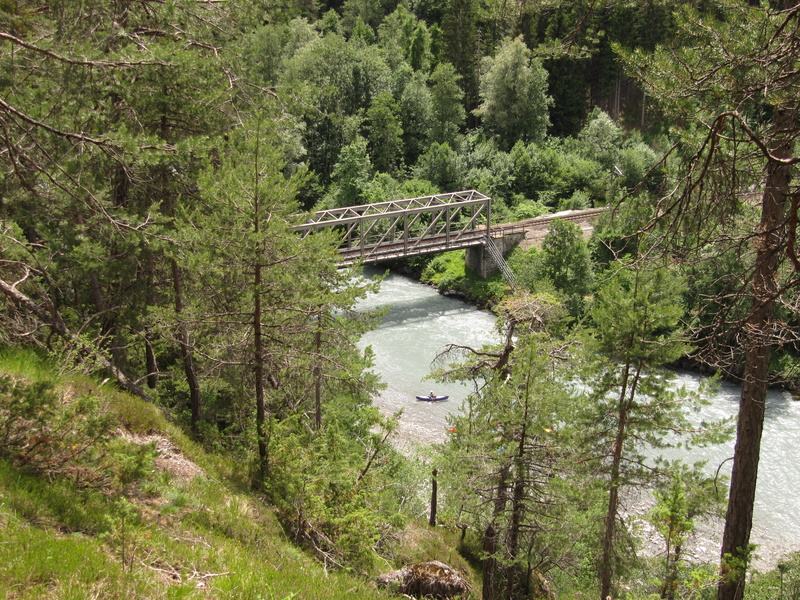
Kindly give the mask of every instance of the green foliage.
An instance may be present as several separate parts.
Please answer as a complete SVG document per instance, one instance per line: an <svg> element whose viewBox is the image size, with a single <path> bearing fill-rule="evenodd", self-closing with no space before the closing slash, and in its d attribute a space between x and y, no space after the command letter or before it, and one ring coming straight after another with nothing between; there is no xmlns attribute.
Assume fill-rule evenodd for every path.
<svg viewBox="0 0 800 600"><path fill-rule="evenodd" d="M389 15L384 19L378 28L380 43L392 60L404 59L414 71L427 71L432 61L430 32L425 24L419 21L401 4Z"/></svg>
<svg viewBox="0 0 800 600"><path fill-rule="evenodd" d="M766 573L754 573L749 581L745 597L749 600L800 600L800 554L796 552L788 555L778 563L775 569Z"/></svg>
<svg viewBox="0 0 800 600"><path fill-rule="evenodd" d="M102 447L109 439L111 422L96 396L82 396L71 398L64 393L57 394L52 383L47 381L27 382L0 375L0 446L3 456L19 467L31 472L55 474L72 477L78 482L87 485L101 484L103 476L94 470L102 456Z"/></svg>
<svg viewBox="0 0 800 600"><path fill-rule="evenodd" d="M443 190L454 190L463 189L463 184L465 177L465 168L464 159L447 143L441 144L434 142L420 157L413 171L416 178L428 180L436 187Z"/></svg>
<svg viewBox="0 0 800 600"><path fill-rule="evenodd" d="M0 337L4 344L38 343L84 369L125 374L153 385L147 391L165 411L76 377L67 387L19 369L0 383L4 532L33 558L27 562L2 543L4 576L17 595L178 597L196 592L191 569L226 574L201 580L217 592L241 597L342 596L358 584L321 579L297 551L264 536L278 527L251 498L230 495L212 481L183 483L159 497L170 476L157 474L155 447L110 435L117 426L138 437L176 431L163 414L185 423L195 374L205 418L192 423L199 440L237 459L210 458L184 439L180 446L213 473L249 485L255 446L267 441L274 470L266 485L289 529L351 569L369 571L403 522L396 514L399 480L412 490L418 485L380 435L377 416L364 408L375 385L353 344L365 324L350 312L358 293L332 265L333 239L322 234L300 243L291 230L301 188L307 206L344 206L474 187L495 197L494 217L529 218L549 211L603 204L629 193L615 220L597 226L592 256L604 267L650 243L638 231L658 210L648 195L684 169L671 159L647 177L657 158L652 148L620 124L646 126L653 114L627 87L611 48L659 48L651 61L633 50L624 57L646 80L648 98L660 98L664 129L696 115L707 125L688 128L673 156L697 157L715 110L736 109L719 128L713 161L693 161L721 177L697 190L722 200L681 229L675 239L694 244L703 263L686 271L690 288L678 293L671 279L617 277L593 300L591 347L619 361L657 364L686 350L673 334L678 313L688 312L701 335L714 332L719 316L741 319L747 306L728 293L753 256L717 248L718 239L755 230L739 191L763 180L751 134L761 135L778 105L796 99L791 50L793 31L770 6L732 2L518 3L423 0L408 5L364 0L285 6L260 2L198 3L0 2L0 87L6 118L0 150L2 217L0 278L5 290ZM558 225L544 249L515 253L510 261L522 284L552 300L562 293L575 316L594 285L576 233ZM541 497L569 498L568 535L547 530L553 547L575 547L558 558L590 590L600 517L591 482L582 479L589 502L560 481L549 481ZM443 288L492 304L509 292L499 274L482 281L454 254L431 259L424 276ZM587 429L607 434L613 416L618 363L587 360L599 399ZM519 423L525 383L515 374L487 383L485 416L502 408L504 421ZM498 445L484 427L482 440L498 486L501 463L517 474L524 467ZM255 434L256 362L264 366L269 436ZM185 526L200 543L180 545L147 523L148 510L176 531ZM633 411L655 408L660 385L640 379ZM253 356L253 316L259 310L269 343L257 362ZM9 295L24 292L43 313L33 315ZM543 407L557 383L537 373ZM100 485L114 499L103 519L103 495L77 486ZM86 346L53 335L62 325L77 333ZM791 376L797 359L783 354L774 364ZM170 547L166 562L143 563L159 546ZM321 426L313 422L315 387L324 413ZM663 498L672 507L689 504L688 493ZM68 534L105 535L109 557L97 541ZM704 575L680 572L685 590ZM174 570L180 584L152 580ZM661 521L680 524L680 512L667 512ZM469 531L475 556L484 541ZM789 301L778 318L793 323ZM671 423L645 413L655 428ZM644 431L641 438L656 445L664 441ZM709 66L716 77L694 81ZM53 543L48 527L66 534ZM214 556L222 547L238 559ZM746 156L739 169L726 160ZM48 473L49 485L29 473ZM136 497L154 501L142 511ZM727 300L708 304L712 292ZM524 372L527 358L512 358ZM533 535L533 551L546 554Z"/></svg>
<svg viewBox="0 0 800 600"><path fill-rule="evenodd" d="M576 138L584 145L584 152L587 157L599 163L604 170L610 172L619 161L619 152L623 134L621 128L615 123L610 118L605 112L597 108L589 115L587 123Z"/></svg>
<svg viewBox="0 0 800 600"><path fill-rule="evenodd" d="M539 277L551 281L555 289L563 293L567 298L567 306L572 316L577 317L582 315L585 298L593 289L593 272L588 248L579 226L556 218L544 239L539 260Z"/></svg>
<svg viewBox="0 0 800 600"><path fill-rule="evenodd" d="M130 482L145 476L154 483L145 496L141 486L125 485L102 489L82 487L69 472L51 473L46 477L21 471L4 458L0 460L0 525L4 533L4 544L0 544L0 572L4 578L3 590L22 598L54 597L75 598L94 594L119 596L135 594L141 597L180 597L187 592L213 586L216 593L254 599L263 597L264 588L279 599L297 594L314 599L335 596L362 598L384 597L364 582L327 572L285 541L280 525L259 499L223 485L224 473L210 466L215 462L177 434L171 454L199 457L208 470L195 468L190 476L155 471L153 442L135 446L131 452L127 441L113 433L120 425L110 422L104 462L109 470L117 469L120 480ZM381 446L381 452L361 478L362 504L358 509L349 501L331 522L338 526L337 535L350 558L363 551L374 561L372 546L364 542L404 524L386 503L385 528L376 528L373 510L364 507L363 498L373 501L384 490L383 479L397 472L400 465L388 446ZM369 437L376 414L351 400L341 403L341 417L332 420L344 428L326 450L364 471L364 453L355 449ZM95 384L100 401L122 413L135 402L118 403L117 392ZM57 379L50 373L47 389L81 388L87 385L82 378ZM220 458L229 473L242 466L233 459ZM34 387L19 387L16 397L33 396ZM353 478L330 483L354 489ZM326 457L322 454L317 477L323 480ZM83 419L73 420L76 433L88 425ZM166 432L158 427L151 433L162 438ZM38 366L40 377L48 370ZM294 436L287 443L303 441ZM287 447L287 456L297 449ZM12 359L6 366L14 370Z"/></svg>
<svg viewBox="0 0 800 600"><path fill-rule="evenodd" d="M522 199L524 200L517 200L512 210L513 220L523 220L532 219L550 213L550 207L540 201L528 200Z"/></svg>
<svg viewBox="0 0 800 600"><path fill-rule="evenodd" d="M483 76L481 82L480 94L482 102L475 114L483 119L485 126L499 136L502 145L509 149L517 141L540 143L543 139L549 124L548 110L551 100L546 94L547 84L547 74L539 61L530 57L530 52L520 37L509 41L502 45L493 59L485 59L482 68Z"/></svg>
<svg viewBox="0 0 800 600"><path fill-rule="evenodd" d="M366 193L367 187L373 177L373 166L368 152L366 139L358 137L354 142L342 148L341 153L332 173L331 204L335 207L341 207L359 205L367 203Z"/></svg>
<svg viewBox="0 0 800 600"><path fill-rule="evenodd" d="M405 150L404 158L407 165L413 165L419 156L426 149L433 122L433 101L431 92L428 87L422 73L416 72L404 87L399 99L403 143Z"/></svg>
<svg viewBox="0 0 800 600"><path fill-rule="evenodd" d="M442 144L448 144L454 148L458 147L458 135L465 122L466 112L463 106L464 94L458 84L461 78L456 72L455 67L447 62L440 62L430 76L433 119L430 135L431 142Z"/></svg>
<svg viewBox="0 0 800 600"><path fill-rule="evenodd" d="M441 30L441 48L440 59L441 63L451 63L459 78L459 85L463 92L463 102L465 110L469 112L477 106L479 83L477 73L478 60L475 50L478 46L477 12L474 0L450 0L440 22Z"/></svg>
<svg viewBox="0 0 800 600"><path fill-rule="evenodd" d="M282 23L275 23L262 26L242 41L245 66L254 71L260 80L267 85L274 85L285 68L286 62L304 46L315 41L320 36L308 21L299 17L286 24Z"/></svg>
<svg viewBox="0 0 800 600"><path fill-rule="evenodd" d="M442 290L457 289L463 281L465 277L464 251L454 251L435 255L431 261L427 264L421 275L421 281L432 284Z"/></svg>
<svg viewBox="0 0 800 600"><path fill-rule="evenodd" d="M293 418L271 424L270 434L271 476L266 483L266 490L296 542L314 551L318 557L339 566L370 574L374 569L377 558L375 551L382 537L403 526L405 520L396 511L392 495L401 491L393 483L403 469L403 460L386 440L395 427L394 419L382 419L374 409L358 407L339 399L336 406L331 407L326 428L314 437Z"/></svg>
<svg viewBox="0 0 800 600"><path fill-rule="evenodd" d="M403 150L403 131L400 119L400 107L390 93L382 93L375 97L366 114L367 123L366 127L368 143L372 162L377 169L383 172L394 173Z"/></svg>
<svg viewBox="0 0 800 600"><path fill-rule="evenodd" d="M382 93L391 92L391 72L383 53L375 47L356 40L348 41L336 33L330 33L319 40L305 45L288 61L279 81L280 85L296 91L303 100L296 110L304 120L304 132L310 169L318 173L326 186L343 147L354 141L354 133L358 128L353 128L352 122L359 122L375 98Z"/></svg>
<svg viewBox="0 0 800 600"><path fill-rule="evenodd" d="M437 465L443 480L445 519L451 519L462 528L470 527L480 539L480 550L472 550L482 562L485 594L525 588L524 565L536 564L539 571L547 571L560 560L566 561L577 532L562 520L571 503L565 488L569 449L559 438L557 429L569 410L555 357L559 352L560 343L543 333L556 325L563 312L550 297L520 296L506 303L502 308L508 341L505 348L473 349L465 353L465 359L438 372L440 378L486 382L464 401L459 414L451 419L451 436L441 450ZM556 532L547 524L561 522L568 528ZM511 346L511 332L520 335Z"/></svg>
<svg viewBox="0 0 800 600"><path fill-rule="evenodd" d="M432 284L445 293L456 293L467 297L481 306L492 306L502 299L506 292L506 283L499 271L488 278L481 277L466 268L464 251L453 251L438 254L428 261L421 272L420 281Z"/></svg>
<svg viewBox="0 0 800 600"><path fill-rule="evenodd" d="M625 363L642 361L648 365L663 365L681 356L687 350L678 329L683 312L681 301L684 283L679 275L665 267L648 270L620 263L612 267L612 275L597 292L591 310L594 335L591 339L593 348L607 356Z"/></svg>
<svg viewBox="0 0 800 600"><path fill-rule="evenodd" d="M710 432L715 436L721 424L703 424L699 427L688 419L688 410L705 402L705 390L695 393L673 387L671 376L662 367L685 353L686 349L679 327L682 315L681 296L685 283L668 267L646 269L642 266L623 262L613 266L613 272L596 293L588 315L592 323L582 356L580 378L586 392L577 394L586 398L578 401L576 417L563 433L576 436L573 443L583 447L585 455L595 457L590 462L603 474L609 494L601 563L603 594L608 594L622 563L616 546L618 493L623 486L644 483L656 473L668 471L671 467L645 460L645 449L652 451L680 443L682 437L702 445L704 436Z"/></svg>
<svg viewBox="0 0 800 600"><path fill-rule="evenodd" d="M697 505L696 501L692 502L686 495L690 492L680 473L675 476L669 478L669 483L663 488L655 492L656 504L649 516L651 522L664 540L665 546L664 558L665 568L661 586L661 598L675 598L681 587L681 572L687 570L681 556L682 547L693 531Z"/></svg>

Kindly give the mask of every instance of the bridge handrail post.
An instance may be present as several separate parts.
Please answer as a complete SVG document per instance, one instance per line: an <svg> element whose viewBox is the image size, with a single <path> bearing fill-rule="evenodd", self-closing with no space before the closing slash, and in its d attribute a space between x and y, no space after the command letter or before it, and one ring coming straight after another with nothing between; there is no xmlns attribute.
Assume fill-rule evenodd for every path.
<svg viewBox="0 0 800 600"><path fill-rule="evenodd" d="M451 224L451 214L450 207L449 205L445 207L446 230L446 245L449 249L450 244Z"/></svg>
<svg viewBox="0 0 800 600"><path fill-rule="evenodd" d="M404 213L403 217L404 221L403 230L403 242L404 254L408 254L408 213Z"/></svg>

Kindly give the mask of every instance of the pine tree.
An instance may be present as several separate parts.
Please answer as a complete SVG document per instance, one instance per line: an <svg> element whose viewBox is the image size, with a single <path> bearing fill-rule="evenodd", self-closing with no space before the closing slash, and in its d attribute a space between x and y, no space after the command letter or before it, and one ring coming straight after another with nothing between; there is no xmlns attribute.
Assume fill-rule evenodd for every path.
<svg viewBox="0 0 800 600"><path fill-rule="evenodd" d="M156 349L165 342L155 338L151 307L172 304L170 264L154 231L159 214L168 219L176 203L192 196L197 173L209 156L205 136L231 126L225 109L234 94L214 46L233 39L226 25L231 14L218 8L199 18L191 3L176 2L170 7L89 2L61 3L49 10L31 10L30 28L21 29L23 38L4 33L0 59L3 65L3 162L4 218L15 225L3 240L3 247L27 248L24 262L15 263L7 273L15 282L21 269L28 272L23 290L30 298L50 306L48 323L63 331L80 332L84 343L94 346L119 379L125 372L147 377L150 387L158 383L158 370L172 366L159 363ZM143 30L153 33L140 40L134 32ZM199 43L186 45L186 35ZM75 337L66 346L74 350Z"/></svg>
<svg viewBox="0 0 800 600"><path fill-rule="evenodd" d="M559 365L569 344L552 335L565 311L552 297L520 295L502 306L502 330L506 342L498 347L478 349L452 348L467 359L438 371L438 377L470 381L475 387L475 392L467 398L461 414L451 420L451 437L443 449L437 472L445 482L443 509L455 517L462 528L473 527L481 537L483 579L482 597L486 600L534 597L538 590L539 572L549 569L560 560L559 535L552 526L566 508L557 479L565 473L569 450L560 443L556 425L564 420L568 408Z"/></svg>
<svg viewBox="0 0 800 600"><path fill-rule="evenodd" d="M746 257L743 271L732 275L722 294L706 304L715 312L713 323L701 333L703 345L698 358L742 377L737 436L721 558L722 577L718 592L719 600L739 600L743 597L765 407L772 349L798 337L796 332L784 327L777 312L784 305L792 314L799 268L794 241L797 233L798 203L793 200L793 166L798 162L796 143L798 136L796 99L798 94L797 48L800 7L794 0L759 5L730 1L721 2L714 13L703 14L687 9L679 15L681 47L660 48L650 56L627 53L628 68L643 82L650 97L658 100L660 108L686 125L677 130L681 147L679 179L673 183L675 191L661 201L657 212L667 232L662 240L669 253L677 247L680 256L713 259L735 249ZM749 206L755 208L755 218L748 220ZM738 343L725 347L731 336Z"/></svg>
<svg viewBox="0 0 800 600"><path fill-rule="evenodd" d="M620 492L625 486L643 482L657 470L646 464L644 452L646 448L657 449L676 442L675 435L680 432L698 431L688 423L686 409L704 401L700 395L676 389L663 366L680 357L687 349L678 326L683 310L680 299L684 283L666 268L647 270L623 263L611 266L614 271L595 295L595 300L589 311L591 325L582 355L580 380L588 391L574 422L563 433L573 432L584 446L587 464L601 473L608 496L600 564L601 576L600 598L604 599L611 594L617 557L616 544Z"/></svg>
<svg viewBox="0 0 800 600"><path fill-rule="evenodd" d="M462 104L464 95L458 84L460 78L452 64L444 62L437 65L430 77L433 108L433 121L430 133L430 140L440 144L448 143L453 148L458 148L457 137L465 122L466 112Z"/></svg>

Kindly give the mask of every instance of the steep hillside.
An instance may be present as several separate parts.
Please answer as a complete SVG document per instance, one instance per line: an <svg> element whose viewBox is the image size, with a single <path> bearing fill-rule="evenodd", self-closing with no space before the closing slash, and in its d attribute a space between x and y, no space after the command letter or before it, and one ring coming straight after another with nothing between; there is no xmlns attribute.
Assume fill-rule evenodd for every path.
<svg viewBox="0 0 800 600"><path fill-rule="evenodd" d="M83 376L56 376L29 354L16 354L0 360L0 531L0 598L178 598L189 597L282 599L293 598L384 598L366 579L329 571L294 547L287 539L271 510L243 485L242 465L204 452L164 418L155 407Z"/></svg>

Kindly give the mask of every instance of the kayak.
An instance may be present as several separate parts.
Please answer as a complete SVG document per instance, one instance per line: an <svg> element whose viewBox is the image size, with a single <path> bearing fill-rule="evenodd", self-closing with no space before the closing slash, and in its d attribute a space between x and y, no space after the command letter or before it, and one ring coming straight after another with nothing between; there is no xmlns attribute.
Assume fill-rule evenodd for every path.
<svg viewBox="0 0 800 600"><path fill-rule="evenodd" d="M450 397L446 395L444 396L433 396L435 397L427 396L418 396L420 395L416 396L417 399L423 401L441 401L446 400Z"/></svg>

